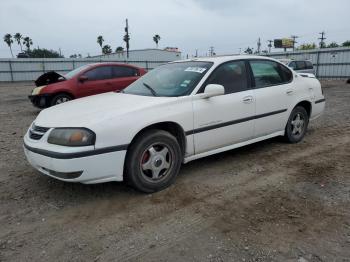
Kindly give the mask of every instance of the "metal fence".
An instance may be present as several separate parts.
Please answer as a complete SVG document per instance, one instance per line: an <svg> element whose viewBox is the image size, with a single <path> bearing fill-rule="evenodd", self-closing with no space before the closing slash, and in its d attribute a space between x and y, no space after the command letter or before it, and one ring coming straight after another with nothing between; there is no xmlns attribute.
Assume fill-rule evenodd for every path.
<svg viewBox="0 0 350 262"><path fill-rule="evenodd" d="M300 51L291 52L271 53L266 55L277 59L284 59L305 60L309 60L313 63L317 77L321 79L350 79L350 48L329 48L325 49L320 49Z"/></svg>
<svg viewBox="0 0 350 262"><path fill-rule="evenodd" d="M150 70L160 65L171 61L127 61L114 58L101 58L65 59L0 59L0 81L27 81L34 80L42 74L49 71L55 71L59 73L64 74L80 66L87 64L99 62L119 62L131 64ZM300 60L310 60L314 65L317 77L321 79L350 79L350 48L328 48L326 49L317 49L313 50L289 52L273 53L267 54L268 57Z"/></svg>
<svg viewBox="0 0 350 262"><path fill-rule="evenodd" d="M166 63L171 61L123 61L116 59L101 58L97 58L69 59L52 59L48 58L44 59L30 59L0 59L0 82L3 81L15 82L16 81L29 81L37 79L40 75L46 72L51 71L55 71L61 74L64 74L78 67L88 64L100 62L115 62L131 64L140 67L150 70L162 64Z"/></svg>

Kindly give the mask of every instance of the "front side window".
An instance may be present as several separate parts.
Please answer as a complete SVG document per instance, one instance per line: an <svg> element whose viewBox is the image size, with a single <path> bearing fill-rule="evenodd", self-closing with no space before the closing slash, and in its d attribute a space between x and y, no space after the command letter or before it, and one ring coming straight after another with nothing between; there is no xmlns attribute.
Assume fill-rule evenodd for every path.
<svg viewBox="0 0 350 262"><path fill-rule="evenodd" d="M225 90L225 94L234 93L244 91L248 89L246 66L244 61L232 61L219 66L212 74L207 81L206 85L211 84L218 84L224 86Z"/></svg>
<svg viewBox="0 0 350 262"><path fill-rule="evenodd" d="M188 95L190 94L199 82L211 67L213 63L209 62L203 62L191 61L189 62L181 62L166 64L158 67L150 71L127 87L123 92L129 94L149 96L174 97Z"/></svg>
<svg viewBox="0 0 350 262"><path fill-rule="evenodd" d="M83 74L88 77L88 81L102 80L107 79L111 79L112 77L111 67L109 66L100 66L102 67L97 67L88 71Z"/></svg>
<svg viewBox="0 0 350 262"><path fill-rule="evenodd" d="M134 68L125 66L113 66L112 69L113 78L126 77L134 77L139 75L138 72L138 70Z"/></svg>
<svg viewBox="0 0 350 262"><path fill-rule="evenodd" d="M250 61L250 63L254 78L255 82L255 86L256 88L260 88L269 86L278 85L285 83L290 82L292 78L292 73L288 69L281 65L273 61L261 60L258 60L254 61Z"/></svg>
<svg viewBox="0 0 350 262"><path fill-rule="evenodd" d="M296 63L295 62L291 62L289 65L289 67L293 69L294 70L296 70Z"/></svg>

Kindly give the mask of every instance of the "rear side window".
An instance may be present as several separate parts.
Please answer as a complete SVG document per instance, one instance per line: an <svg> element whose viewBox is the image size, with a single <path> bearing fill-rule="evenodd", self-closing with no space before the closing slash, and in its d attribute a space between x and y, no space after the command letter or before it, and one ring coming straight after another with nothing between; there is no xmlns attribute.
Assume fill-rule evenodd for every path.
<svg viewBox="0 0 350 262"><path fill-rule="evenodd" d="M212 74L209 78L207 84L219 84L225 87L225 94L234 93L244 91L248 89L246 66L244 61L232 61L219 66Z"/></svg>
<svg viewBox="0 0 350 262"><path fill-rule="evenodd" d="M306 69L306 66L304 61L296 61L296 64L297 70L302 70Z"/></svg>
<svg viewBox="0 0 350 262"><path fill-rule="evenodd" d="M112 69L113 78L126 77L134 77L139 75L139 73L137 69L131 67L123 66L113 66Z"/></svg>
<svg viewBox="0 0 350 262"><path fill-rule="evenodd" d="M313 65L312 62L308 61L306 61L306 69L313 69Z"/></svg>
<svg viewBox="0 0 350 262"><path fill-rule="evenodd" d="M110 66L100 66L102 67L98 67L93 69L83 74L86 76L87 76L89 81L99 80L110 79L112 78L112 71Z"/></svg>
<svg viewBox="0 0 350 262"><path fill-rule="evenodd" d="M261 88L270 86L283 84L291 81L292 77L291 71L278 63L273 61L259 60L250 61L252 71L255 82L255 88Z"/></svg>

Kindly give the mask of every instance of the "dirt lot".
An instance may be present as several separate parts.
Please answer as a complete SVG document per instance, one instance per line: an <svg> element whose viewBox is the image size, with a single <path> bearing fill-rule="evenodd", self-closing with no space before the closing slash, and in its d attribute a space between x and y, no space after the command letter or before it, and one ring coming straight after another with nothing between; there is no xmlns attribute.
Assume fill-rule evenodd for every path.
<svg viewBox="0 0 350 262"><path fill-rule="evenodd" d="M350 85L332 82L324 89L327 100L327 108L324 116L311 124L305 140L297 145L284 144L278 138L189 163L183 167L175 185L159 193L149 195L141 194L120 183L111 183L91 186L65 183L41 175L32 169L25 160L22 148L22 136L39 111L30 105L26 96L33 87L29 84L0 84L0 261L307 261L350 261Z"/></svg>

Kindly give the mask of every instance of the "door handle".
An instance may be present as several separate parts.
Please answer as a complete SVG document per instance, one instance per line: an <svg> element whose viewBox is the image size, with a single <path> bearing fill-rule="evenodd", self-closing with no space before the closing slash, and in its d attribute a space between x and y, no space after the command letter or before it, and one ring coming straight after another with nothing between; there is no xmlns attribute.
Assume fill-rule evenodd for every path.
<svg viewBox="0 0 350 262"><path fill-rule="evenodd" d="M288 95L292 95L294 92L294 90L290 89L286 91L287 96Z"/></svg>
<svg viewBox="0 0 350 262"><path fill-rule="evenodd" d="M252 96L248 96L243 98L243 103L249 104L253 102L253 97Z"/></svg>

